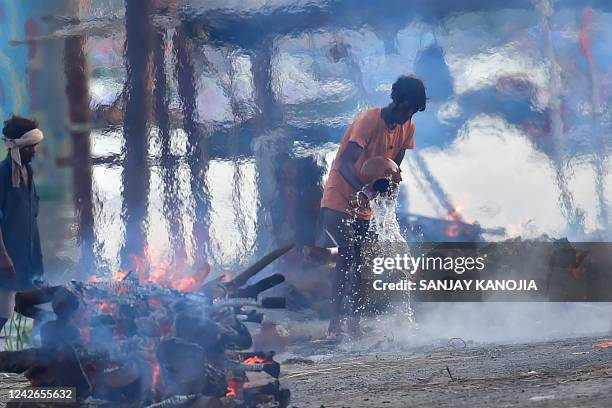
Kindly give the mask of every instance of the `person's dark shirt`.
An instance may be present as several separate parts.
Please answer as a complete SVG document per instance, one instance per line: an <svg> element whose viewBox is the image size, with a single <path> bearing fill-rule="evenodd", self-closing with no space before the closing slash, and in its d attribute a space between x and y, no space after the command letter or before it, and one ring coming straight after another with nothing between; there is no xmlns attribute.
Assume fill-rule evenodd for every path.
<svg viewBox="0 0 612 408"><path fill-rule="evenodd" d="M43 272L42 254L37 220L39 201L35 186L31 165L26 165L30 185L26 185L22 179L19 188L12 187L11 175L13 162L8 155L0 164L0 224L5 245L8 254L12 260L16 271L16 279L0 278L0 287L7 289L22 290L32 287L33 280L41 276Z"/></svg>

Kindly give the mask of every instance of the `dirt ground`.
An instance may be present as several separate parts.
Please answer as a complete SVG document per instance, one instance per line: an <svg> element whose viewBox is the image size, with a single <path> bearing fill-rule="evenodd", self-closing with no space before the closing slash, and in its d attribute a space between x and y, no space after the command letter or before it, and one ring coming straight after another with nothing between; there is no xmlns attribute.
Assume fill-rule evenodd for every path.
<svg viewBox="0 0 612 408"><path fill-rule="evenodd" d="M425 407L612 407L612 348L603 349L593 348L593 344L611 340L604 337L580 338L511 345L477 345L456 339L447 344L422 347L413 351L391 352L375 352L339 351L337 346L314 342L293 351L282 365L281 384L292 391L291 407L299 408L364 407L388 408ZM9 389L25 387L27 383L18 375L0 374L0 406L5 406Z"/></svg>
<svg viewBox="0 0 612 408"><path fill-rule="evenodd" d="M445 347L422 348L416 352L352 354L325 354L283 365L282 384L292 391L292 407L378 407L598 407L612 407L612 348L602 349L593 348L593 344L607 340L603 338L592 337L513 345L472 345L456 340Z"/></svg>

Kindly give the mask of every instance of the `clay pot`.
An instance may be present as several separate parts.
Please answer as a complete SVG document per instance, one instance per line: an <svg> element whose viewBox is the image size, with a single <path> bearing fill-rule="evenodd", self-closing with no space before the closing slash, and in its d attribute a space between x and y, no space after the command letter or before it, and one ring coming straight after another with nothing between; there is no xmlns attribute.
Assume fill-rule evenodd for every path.
<svg viewBox="0 0 612 408"><path fill-rule="evenodd" d="M365 161L361 168L360 177L365 184L372 186L373 189L380 193L387 191L390 185L389 181L393 181L395 183L399 183L401 180L401 174L398 165L391 159L381 156L376 156Z"/></svg>
<svg viewBox="0 0 612 408"><path fill-rule="evenodd" d="M285 328L276 322L264 321L256 331L253 337L253 351L275 351L276 353L280 353L286 351L289 339L289 333Z"/></svg>

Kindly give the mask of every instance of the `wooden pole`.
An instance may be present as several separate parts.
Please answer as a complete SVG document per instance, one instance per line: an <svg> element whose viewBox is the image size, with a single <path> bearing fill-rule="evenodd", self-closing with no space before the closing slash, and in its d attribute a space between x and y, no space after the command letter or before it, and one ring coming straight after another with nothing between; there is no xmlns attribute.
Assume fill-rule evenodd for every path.
<svg viewBox="0 0 612 408"><path fill-rule="evenodd" d="M123 207L122 212L125 225L125 239L121 253L121 264L123 268L134 268L134 256L145 261L146 229L150 175L148 160L148 128L147 123L151 110L151 53L153 32L151 17L151 0L125 0L126 10L125 14L126 26L125 57L127 75L125 112L124 119L125 157L122 177L123 189Z"/></svg>

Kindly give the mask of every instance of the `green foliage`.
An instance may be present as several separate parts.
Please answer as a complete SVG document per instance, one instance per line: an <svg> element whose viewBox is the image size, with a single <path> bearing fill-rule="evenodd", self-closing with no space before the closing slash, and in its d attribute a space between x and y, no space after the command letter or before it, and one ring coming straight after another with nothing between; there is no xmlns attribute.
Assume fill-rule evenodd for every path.
<svg viewBox="0 0 612 408"><path fill-rule="evenodd" d="M23 350L25 348L29 346L32 334L33 320L17 313L13 313L12 317L5 325L0 334L5 338L6 344L6 350L11 351Z"/></svg>

